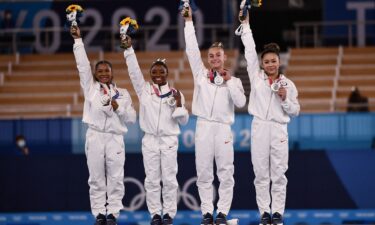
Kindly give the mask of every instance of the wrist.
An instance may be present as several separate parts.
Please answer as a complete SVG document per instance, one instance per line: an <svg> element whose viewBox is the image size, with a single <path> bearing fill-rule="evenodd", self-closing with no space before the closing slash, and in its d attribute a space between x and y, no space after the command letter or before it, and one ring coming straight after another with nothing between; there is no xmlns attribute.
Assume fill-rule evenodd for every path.
<svg viewBox="0 0 375 225"><path fill-rule="evenodd" d="M244 24L249 24L249 21L247 20L242 20L241 23Z"/></svg>
<svg viewBox="0 0 375 225"><path fill-rule="evenodd" d="M79 43L83 43L82 38L80 37L78 38L74 38L74 42L75 44Z"/></svg>

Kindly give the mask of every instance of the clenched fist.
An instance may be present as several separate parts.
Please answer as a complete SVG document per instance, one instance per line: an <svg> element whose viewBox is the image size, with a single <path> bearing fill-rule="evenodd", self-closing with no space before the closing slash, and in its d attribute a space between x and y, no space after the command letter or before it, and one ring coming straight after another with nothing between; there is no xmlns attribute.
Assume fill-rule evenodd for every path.
<svg viewBox="0 0 375 225"><path fill-rule="evenodd" d="M121 42L120 47L124 49L126 49L132 46L132 41L130 36L126 35L125 36L121 36Z"/></svg>
<svg viewBox="0 0 375 225"><path fill-rule="evenodd" d="M75 39L81 38L81 35L80 30L78 26L71 26L70 30L71 36Z"/></svg>

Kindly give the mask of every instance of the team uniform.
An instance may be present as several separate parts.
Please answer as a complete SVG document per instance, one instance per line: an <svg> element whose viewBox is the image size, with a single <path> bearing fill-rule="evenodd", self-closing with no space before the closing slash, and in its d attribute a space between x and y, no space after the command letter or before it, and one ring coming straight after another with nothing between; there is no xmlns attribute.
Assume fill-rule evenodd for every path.
<svg viewBox="0 0 375 225"><path fill-rule="evenodd" d="M103 88L103 85L94 80L92 73L90 64L81 38L75 40L73 48L80 79L80 84L83 90L84 97L83 122L89 126L86 135L85 150L89 172L90 200L92 213L95 217L99 214L107 215L112 214L117 218L119 215L119 211L123 208L122 201L124 194L124 181L125 145L124 146L123 135L128 131L125 122L135 123L136 119L136 113L133 107L129 93L124 89L118 88L111 83L110 88ZM103 97L115 99L119 105L118 109L114 111L111 104L104 106L102 102Z"/></svg>
<svg viewBox="0 0 375 225"><path fill-rule="evenodd" d="M276 81L287 90L287 95L284 102L271 88L272 82L260 67L251 30L249 24L242 24L243 28L241 36L245 49L245 57L247 61L247 69L251 85L251 90L248 109L249 113L254 116L252 121L251 130L251 150L252 160L255 176L254 184L256 189L256 197L259 210L261 214L273 212L284 213L285 205L287 180L285 173L288 167L288 140L287 125L290 121L290 116L297 116L300 110L300 106L297 99L298 93L296 87L293 82L281 74ZM272 181L271 192L270 196L270 181Z"/></svg>
<svg viewBox="0 0 375 225"><path fill-rule="evenodd" d="M180 133L179 125L185 125L188 121L189 115L184 106L180 107L172 106L167 102L175 90L170 88L168 84L160 86L146 82L141 71L133 48L129 48L124 51L124 55L128 68L130 78L139 100L140 106L140 127L145 133L142 142L142 151L146 176L145 180L146 198L148 209L152 217L156 215L167 214L173 218L177 211L177 201L178 183L176 177L178 168L177 163L178 137ZM182 105L185 102L184 97L180 91ZM160 180L164 184L161 190ZM163 203L161 203L161 194L162 192Z"/></svg>
<svg viewBox="0 0 375 225"><path fill-rule="evenodd" d="M213 170L214 159L216 161L217 173L220 182L219 191L219 200L217 206L217 211L227 215L231 206L233 194L234 180L233 176L234 172L234 167L233 163L234 159L233 140L231 126L234 122L234 106L243 107L246 103L246 99L241 80L233 76L221 85L217 85L212 82L212 71L206 68L202 61L192 21L185 21L185 35L186 51L193 75L194 81L194 89L192 109L192 113L198 117L196 126L195 145L197 177L198 176L197 184L201 202L201 210L203 214L210 213L212 214L214 210L213 201L213 191L212 184L214 179Z"/></svg>

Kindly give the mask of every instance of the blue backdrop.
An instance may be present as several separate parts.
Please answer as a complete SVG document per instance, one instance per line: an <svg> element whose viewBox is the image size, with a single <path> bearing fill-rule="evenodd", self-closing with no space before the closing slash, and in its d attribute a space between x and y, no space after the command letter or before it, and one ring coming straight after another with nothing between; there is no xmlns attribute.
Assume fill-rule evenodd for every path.
<svg viewBox="0 0 375 225"><path fill-rule="evenodd" d="M366 21L375 21L375 2L372 0L324 0L323 14L323 18L325 22L339 21L353 21L357 23L352 27L352 34L354 38L354 45L360 44L375 45L375 25L373 24L364 25L363 22ZM324 36L329 39L327 40L322 40L330 44L329 38L334 38L331 42L336 45L349 45L346 38L349 32L349 29L347 25L342 25L340 26L334 26L324 27L323 32ZM359 30L362 34L357 34ZM340 35L342 38L340 41Z"/></svg>
<svg viewBox="0 0 375 225"><path fill-rule="evenodd" d="M296 118L293 118L288 128L289 134L289 142L291 150L321 150L325 149L330 150L367 150L371 148L375 134L375 113L364 113L350 114L338 113L336 114L303 114ZM32 154L39 154L84 153L84 149L86 126L78 119L54 119L32 120L0 120L0 154L18 154L14 141L16 134L22 134L26 137L28 145ZM248 152L250 149L250 140L251 116L247 114L237 114L233 125L234 145L236 151L243 151ZM196 117L191 116L187 125L182 127L182 132L179 137L180 141L179 152L194 152L194 141ZM140 130L138 122L129 126L129 131L125 136L126 152L141 153L141 139L144 133Z"/></svg>

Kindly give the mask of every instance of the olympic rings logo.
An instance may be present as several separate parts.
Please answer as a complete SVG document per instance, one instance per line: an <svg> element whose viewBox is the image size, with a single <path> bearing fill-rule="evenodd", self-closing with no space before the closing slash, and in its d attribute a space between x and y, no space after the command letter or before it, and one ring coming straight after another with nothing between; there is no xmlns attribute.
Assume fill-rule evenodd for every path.
<svg viewBox="0 0 375 225"><path fill-rule="evenodd" d="M196 183L197 179L197 177L193 177L189 179L188 179L182 187L182 190L178 190L178 195L177 204L182 200L186 207L192 210L196 211L200 210L200 205L198 200L193 194L189 193L190 187ZM124 205L123 211L135 211L140 209L146 201L146 192L143 185L140 181L133 177L125 177L124 179L124 183L127 184L135 184L137 188L138 190L139 188L139 193L134 196L130 201L130 202L128 206ZM216 199L217 194L215 186L213 184L213 199Z"/></svg>
<svg viewBox="0 0 375 225"><path fill-rule="evenodd" d="M124 204L124 206L123 210L128 211L135 211L141 208L144 203L146 199L146 193L142 183L138 180L132 177L125 177L124 179L124 183L134 183L138 188L140 192L139 194L135 195L133 199L130 202L129 206L127 208Z"/></svg>

